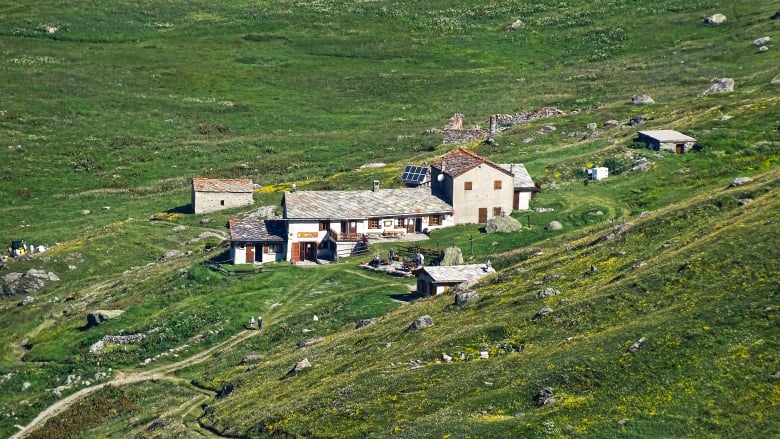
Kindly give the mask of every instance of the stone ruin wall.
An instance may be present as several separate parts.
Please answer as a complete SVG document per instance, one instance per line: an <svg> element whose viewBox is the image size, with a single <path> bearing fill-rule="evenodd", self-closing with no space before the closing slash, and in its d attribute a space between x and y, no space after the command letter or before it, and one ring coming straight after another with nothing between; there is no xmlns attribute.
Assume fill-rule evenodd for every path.
<svg viewBox="0 0 780 439"><path fill-rule="evenodd" d="M471 128L463 129L463 114L457 113L453 116L443 130L443 144L469 143L475 141L479 141L494 137L496 133L507 129L512 126L538 119L565 115L564 112L554 107L543 107L537 110L528 112L523 111L512 114L495 114L490 116L489 121L489 130L484 130L478 126Z"/></svg>

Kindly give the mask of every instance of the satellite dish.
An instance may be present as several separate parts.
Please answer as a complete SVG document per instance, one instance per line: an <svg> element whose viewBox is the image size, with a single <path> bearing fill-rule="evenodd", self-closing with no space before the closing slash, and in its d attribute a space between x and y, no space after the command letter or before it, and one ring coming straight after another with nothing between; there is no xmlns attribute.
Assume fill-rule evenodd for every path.
<svg viewBox="0 0 780 439"><path fill-rule="evenodd" d="M440 182L444 181L444 175L442 174L438 174L437 179Z"/></svg>

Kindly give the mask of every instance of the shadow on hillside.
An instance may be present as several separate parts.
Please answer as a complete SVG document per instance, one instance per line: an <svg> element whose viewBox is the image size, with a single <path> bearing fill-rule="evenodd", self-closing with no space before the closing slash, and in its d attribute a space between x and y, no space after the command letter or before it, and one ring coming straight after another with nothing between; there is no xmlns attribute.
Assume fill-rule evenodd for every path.
<svg viewBox="0 0 780 439"><path fill-rule="evenodd" d="M390 295L390 298L394 300L406 302L408 303L427 297L425 294L415 291L411 291L406 294L398 294Z"/></svg>
<svg viewBox="0 0 780 439"><path fill-rule="evenodd" d="M168 211L164 211L169 214L193 214L194 212L194 208L193 210L192 204L187 204L185 205L180 206L167 210Z"/></svg>

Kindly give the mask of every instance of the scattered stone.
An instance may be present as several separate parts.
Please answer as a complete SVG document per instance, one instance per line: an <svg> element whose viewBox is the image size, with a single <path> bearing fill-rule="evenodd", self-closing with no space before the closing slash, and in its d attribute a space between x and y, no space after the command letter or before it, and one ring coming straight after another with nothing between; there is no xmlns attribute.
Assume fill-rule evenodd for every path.
<svg viewBox="0 0 780 439"><path fill-rule="evenodd" d="M303 369L311 367L311 363L309 362L308 358L304 358L304 359L299 361L295 363L294 367L288 372L288 375L292 375L297 373L303 370Z"/></svg>
<svg viewBox="0 0 780 439"><path fill-rule="evenodd" d="M440 265L445 266L462 265L464 261L461 249L457 247L453 246L445 249Z"/></svg>
<svg viewBox="0 0 780 439"><path fill-rule="evenodd" d="M546 229L549 230L553 231L562 230L563 227L561 223L557 221L552 221L547 225Z"/></svg>
<svg viewBox="0 0 780 439"><path fill-rule="evenodd" d="M302 340L297 343L297 348L301 348L312 345L319 342L323 340L323 338L321 337L313 337Z"/></svg>
<svg viewBox="0 0 780 439"><path fill-rule="evenodd" d="M447 362L447 363L452 362L453 358L445 353L446 354L442 354L442 361Z"/></svg>
<svg viewBox="0 0 780 439"><path fill-rule="evenodd" d="M319 319L317 315L313 315L312 320L315 321L319 321Z"/></svg>
<svg viewBox="0 0 780 439"><path fill-rule="evenodd" d="M553 397L554 393L552 387L543 387L534 397L535 406L539 407L557 402L557 399Z"/></svg>
<svg viewBox="0 0 780 439"><path fill-rule="evenodd" d="M548 307L543 307L534 315L534 319L537 319L549 314L553 313L553 309Z"/></svg>
<svg viewBox="0 0 780 439"><path fill-rule="evenodd" d="M610 232L599 237L597 241L593 242L595 243L608 241L613 239L617 236L624 233L631 228L634 224L628 222L619 225Z"/></svg>
<svg viewBox="0 0 780 439"><path fill-rule="evenodd" d="M80 212L84 215L88 215L91 214L91 211L86 209L85 209Z"/></svg>
<svg viewBox="0 0 780 439"><path fill-rule="evenodd" d="M501 215L488 219L484 229L488 233L510 233L522 230L522 224L518 220L511 216L507 215Z"/></svg>
<svg viewBox="0 0 780 439"><path fill-rule="evenodd" d="M646 337L641 337L640 339L633 343L629 346L628 350L633 353L639 351L644 345L646 341Z"/></svg>
<svg viewBox="0 0 780 439"><path fill-rule="evenodd" d="M709 25L716 26L721 24L725 22L727 18L726 17L726 16L720 13L716 13L704 19L704 23Z"/></svg>
<svg viewBox="0 0 780 439"><path fill-rule="evenodd" d="M702 92L698 95L700 97L708 94L726 92L732 92L734 89L734 80L731 78L714 78L712 81L712 85L706 90Z"/></svg>
<svg viewBox="0 0 780 439"><path fill-rule="evenodd" d="M35 298L31 296L26 296L19 304L19 306L26 306L34 302L35 300Z"/></svg>
<svg viewBox="0 0 780 439"><path fill-rule="evenodd" d="M521 28L525 25L523 21L519 19L517 19L509 25L509 29L511 30L515 30Z"/></svg>
<svg viewBox="0 0 780 439"><path fill-rule="evenodd" d="M738 206L743 206L747 204L752 202L754 200L751 198L742 198L738 200Z"/></svg>
<svg viewBox="0 0 780 439"><path fill-rule="evenodd" d="M262 357L260 355L256 354L250 354L243 357L240 363L241 365L252 363L259 361Z"/></svg>
<svg viewBox="0 0 780 439"><path fill-rule="evenodd" d="M22 385L22 391L26 391L27 389L31 387L31 382L27 381L24 381Z"/></svg>
<svg viewBox="0 0 780 439"><path fill-rule="evenodd" d="M178 225L174 227L173 226L172 231L177 232L183 231L187 229L187 227L182 225Z"/></svg>
<svg viewBox="0 0 780 439"><path fill-rule="evenodd" d="M558 129L554 126L550 125L543 125L538 131L539 133L544 135L549 134L556 131Z"/></svg>
<svg viewBox="0 0 780 439"><path fill-rule="evenodd" d="M369 163L361 165L358 169L366 169L381 168L386 166L386 164L384 163L378 162L376 163Z"/></svg>
<svg viewBox="0 0 780 439"><path fill-rule="evenodd" d="M591 131L595 131L597 128L597 124L592 122L587 124L587 129L589 129Z"/></svg>
<svg viewBox="0 0 780 439"><path fill-rule="evenodd" d="M360 329L373 324L376 323L377 319L375 318L372 318L368 319L364 319L359 321L356 325L355 329Z"/></svg>
<svg viewBox="0 0 780 439"><path fill-rule="evenodd" d="M770 49L766 46L760 46L758 49L759 52L762 53L767 51Z"/></svg>
<svg viewBox="0 0 780 439"><path fill-rule="evenodd" d="M429 327L434 325L432 318L428 315L424 315L416 319L406 330L409 331L417 330Z"/></svg>
<svg viewBox="0 0 780 439"><path fill-rule="evenodd" d="M152 359L151 358L147 358L143 361L143 365L147 365L151 363L152 361Z"/></svg>
<svg viewBox="0 0 780 439"><path fill-rule="evenodd" d="M476 302L479 298L478 294L474 291L460 291L455 294L455 299L454 303L458 306L462 306Z"/></svg>
<svg viewBox="0 0 780 439"><path fill-rule="evenodd" d="M771 375L770 374L770 379L773 380L780 380L780 370L777 371ZM778 11L779 12L780 14L780 11Z"/></svg>
<svg viewBox="0 0 780 439"><path fill-rule="evenodd" d="M546 288L543 290L541 290L536 293L537 298L545 298L555 296L561 293L559 291L552 288Z"/></svg>
<svg viewBox="0 0 780 439"><path fill-rule="evenodd" d="M621 126L621 124L619 121L612 119L610 120L608 120L602 125L606 128L615 128Z"/></svg>
<svg viewBox="0 0 780 439"><path fill-rule="evenodd" d="M628 125L630 126L634 126L642 123L646 121L648 116L644 114L640 114L633 117L629 120Z"/></svg>
<svg viewBox="0 0 780 439"><path fill-rule="evenodd" d="M654 100L651 96L647 95L632 95L631 100L632 104L638 105L643 104L652 104L656 102Z"/></svg>
<svg viewBox="0 0 780 439"><path fill-rule="evenodd" d="M719 120L721 121L725 121L729 120L733 118L733 116L727 115L722 115Z"/></svg>
<svg viewBox="0 0 780 439"><path fill-rule="evenodd" d="M753 41L752 44L757 47L763 46L764 45L772 39L768 36L764 36Z"/></svg>
<svg viewBox="0 0 780 439"><path fill-rule="evenodd" d="M487 351L480 351L480 359L489 359L489 352Z"/></svg>
<svg viewBox="0 0 780 439"><path fill-rule="evenodd" d="M183 255L182 251L178 250L172 250L163 254L161 258L159 259L163 260L167 260L175 258L180 257Z"/></svg>
<svg viewBox="0 0 780 439"><path fill-rule="evenodd" d="M747 184L753 181L752 178L748 177L737 177L730 183L730 187L736 187L741 186L745 184Z"/></svg>
<svg viewBox="0 0 780 439"><path fill-rule="evenodd" d="M217 399L221 399L229 395L234 389L234 385L231 383L225 383L219 392L217 393L216 397Z"/></svg>
<svg viewBox="0 0 780 439"><path fill-rule="evenodd" d="M87 316L87 327L94 327L107 321L120 316L126 312L123 310L95 310L97 311L90 312Z"/></svg>

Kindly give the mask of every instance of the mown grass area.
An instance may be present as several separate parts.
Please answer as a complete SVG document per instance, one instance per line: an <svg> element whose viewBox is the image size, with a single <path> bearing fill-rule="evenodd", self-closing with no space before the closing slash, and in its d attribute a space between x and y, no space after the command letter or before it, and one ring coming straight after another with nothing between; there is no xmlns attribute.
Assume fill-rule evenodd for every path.
<svg viewBox="0 0 780 439"><path fill-rule="evenodd" d="M703 2L563 1L313 1L164 3L148 0L85 9L80 2L8 2L0 8L0 186L0 243L20 239L53 247L30 261L12 261L0 275L43 269L57 274L26 306L18 295L0 300L0 433L9 435L59 398L124 371L143 370L181 360L244 332L249 316L265 316L263 332L178 373L187 382L158 382L95 393L34 435L108 437L195 435L199 423L220 433L245 437L284 435L315 437L513 437L537 434L553 437L777 436L776 260L777 164L780 147L777 89L776 6L767 1ZM256 205L277 205L290 185L316 190L399 186L404 163L423 164L452 149L437 132L456 111L464 114L466 126L485 125L490 114L532 110L553 105L568 114L512 127L498 135L496 144L462 144L497 163L522 162L543 189L531 205L551 211L513 214L527 229L511 234L485 234L476 224L437 231L421 245L437 249L456 244L470 263L491 260L500 271L475 289L482 299L473 306L456 308L450 295L401 304L414 281L357 269L360 257L313 268L270 263L256 276L223 276L202 266L203 259L225 260L226 247L219 237L200 238L203 232L227 236L226 222L244 209L195 216L188 211L191 177L250 177L263 187L255 192ZM649 151L634 144L637 129L677 129L698 138L696 151L681 156ZM138 345L110 345L99 358L87 351L102 336L150 333ZM85 328L87 311L122 308L127 313L95 328ZM698 97L714 76L735 78L735 92ZM554 387L558 403L536 409L532 396L543 386ZM609 166L609 180L585 183L584 167ZM414 318L431 314L436 326L417 333L403 332ZM604 127L608 119L624 123L642 113L648 120L637 127ZM705 26L702 18L719 11L729 18L722 26ZM305 356L314 366L293 377L286 372ZM598 239L623 223L632 227L608 242ZM651 94L656 105L631 105L634 94ZM768 52L759 53L752 40L771 35ZM217 401L213 397L227 382L235 385L234 393ZM736 176L754 177L752 185L728 188ZM375 325L355 331L356 321L379 316ZM561 295L539 300L536 293L549 286ZM106 399L129 401L104 413ZM532 317L544 305L555 310L543 318ZM553 220L563 223L562 232L544 229ZM647 341L634 353L628 348L643 336ZM453 363L436 362L444 352L456 358ZM371 245L383 256L392 243ZM258 355L255 364L239 364L246 355ZM644 160L651 163L643 172L630 169ZM301 348L297 343L318 337L323 340ZM81 415L91 410L105 414L101 419ZM382 162L387 166L358 169L362 164Z"/></svg>

